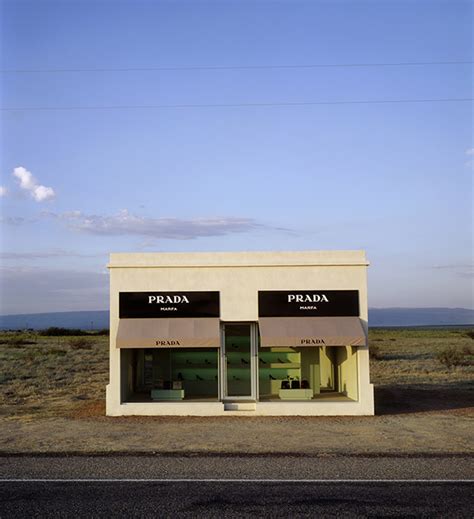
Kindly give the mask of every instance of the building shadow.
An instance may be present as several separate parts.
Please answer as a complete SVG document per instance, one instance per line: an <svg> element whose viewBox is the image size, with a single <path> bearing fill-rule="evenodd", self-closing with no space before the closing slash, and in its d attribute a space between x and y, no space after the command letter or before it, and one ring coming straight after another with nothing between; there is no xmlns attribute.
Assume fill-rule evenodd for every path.
<svg viewBox="0 0 474 519"><path fill-rule="evenodd" d="M375 387L375 411L376 415L404 414L440 411L470 409L474 409L474 384L471 382L456 382L458 383L440 385L438 384L426 384L414 386L405 385L401 386L391 385Z"/></svg>

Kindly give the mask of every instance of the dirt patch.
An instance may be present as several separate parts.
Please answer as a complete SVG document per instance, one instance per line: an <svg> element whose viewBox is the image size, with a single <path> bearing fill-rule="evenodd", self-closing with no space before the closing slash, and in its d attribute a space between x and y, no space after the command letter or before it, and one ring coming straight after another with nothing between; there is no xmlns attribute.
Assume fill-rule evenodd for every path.
<svg viewBox="0 0 474 519"><path fill-rule="evenodd" d="M441 414L409 414L371 417L129 417L64 418L42 419L29 422L7 421L3 424L0 439L0 452L56 453L62 452L103 453L123 452L138 453L146 452L166 454L175 453L192 455L198 453L217 454L221 453L242 454L347 455L431 455L440 454L465 455L474 454L472 443L473 416Z"/></svg>
<svg viewBox="0 0 474 519"><path fill-rule="evenodd" d="M99 401L88 401L78 405L72 410L70 414L66 414L66 416L72 419L88 419L101 417L105 417L105 400Z"/></svg>

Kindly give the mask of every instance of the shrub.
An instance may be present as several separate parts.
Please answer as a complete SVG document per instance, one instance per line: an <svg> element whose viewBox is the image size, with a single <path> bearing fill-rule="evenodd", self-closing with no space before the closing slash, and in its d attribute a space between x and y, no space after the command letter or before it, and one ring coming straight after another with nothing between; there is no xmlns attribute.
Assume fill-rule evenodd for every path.
<svg viewBox="0 0 474 519"><path fill-rule="evenodd" d="M447 347L439 352L437 355L439 362L449 368L454 366L458 366L464 364L465 356L462 350L454 347Z"/></svg>
<svg viewBox="0 0 474 519"><path fill-rule="evenodd" d="M77 350L81 349L88 350L92 349L94 343L87 338L85 337L77 337L75 338L74 338L69 341L69 345L73 350Z"/></svg>
<svg viewBox="0 0 474 519"><path fill-rule="evenodd" d="M472 339L474 339L474 330L471 330L467 332L466 335L468 337Z"/></svg>
<svg viewBox="0 0 474 519"><path fill-rule="evenodd" d="M378 360L381 358L381 351L379 346L377 345L369 345L369 358L373 359Z"/></svg>
<svg viewBox="0 0 474 519"><path fill-rule="evenodd" d="M0 339L0 343L16 347L28 345L38 344L31 337L25 334L15 334L10 336L4 336Z"/></svg>
<svg viewBox="0 0 474 519"><path fill-rule="evenodd" d="M38 333L43 336L80 336L87 335L87 332L79 329L72 329L57 327L50 327Z"/></svg>
<svg viewBox="0 0 474 519"><path fill-rule="evenodd" d="M474 355L474 350L472 347L465 345L464 347L463 345L462 351L465 356L470 356Z"/></svg>
<svg viewBox="0 0 474 519"><path fill-rule="evenodd" d="M47 336L96 336L109 335L109 330L105 329L95 330L91 331L79 329L66 328L58 327L50 327L40 331L38 335Z"/></svg>
<svg viewBox="0 0 474 519"><path fill-rule="evenodd" d="M109 329L100 329L100 330L93 332L94 335L101 336L108 336L109 334Z"/></svg>
<svg viewBox="0 0 474 519"><path fill-rule="evenodd" d="M59 356L63 356L67 354L67 351L63 349L59 349L52 348L44 350L43 349L43 353L50 355Z"/></svg>

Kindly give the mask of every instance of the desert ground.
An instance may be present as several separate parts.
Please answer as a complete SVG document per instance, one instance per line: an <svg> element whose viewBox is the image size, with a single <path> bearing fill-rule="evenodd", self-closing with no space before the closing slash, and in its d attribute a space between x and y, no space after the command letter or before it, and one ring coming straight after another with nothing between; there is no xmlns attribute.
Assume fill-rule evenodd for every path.
<svg viewBox="0 0 474 519"><path fill-rule="evenodd" d="M92 334L84 336L45 336L35 332L3 332L0 336L0 408L2 423L0 434L0 453L119 453L123 452L169 454L279 454L328 456L335 455L436 455L465 456L473 453L472 431L474 427L474 328L390 329L370 329L369 342L371 352L371 379L375 386L376 417L105 417L105 388L108 378L108 336Z"/></svg>

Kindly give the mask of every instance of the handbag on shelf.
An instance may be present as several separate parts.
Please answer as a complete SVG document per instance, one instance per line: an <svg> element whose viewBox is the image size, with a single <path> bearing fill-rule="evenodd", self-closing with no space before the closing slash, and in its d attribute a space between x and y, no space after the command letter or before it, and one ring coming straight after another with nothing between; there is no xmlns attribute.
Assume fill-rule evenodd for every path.
<svg viewBox="0 0 474 519"><path fill-rule="evenodd" d="M291 383L291 389L300 389L300 381L298 380L292 380Z"/></svg>

